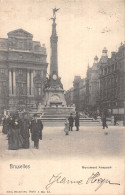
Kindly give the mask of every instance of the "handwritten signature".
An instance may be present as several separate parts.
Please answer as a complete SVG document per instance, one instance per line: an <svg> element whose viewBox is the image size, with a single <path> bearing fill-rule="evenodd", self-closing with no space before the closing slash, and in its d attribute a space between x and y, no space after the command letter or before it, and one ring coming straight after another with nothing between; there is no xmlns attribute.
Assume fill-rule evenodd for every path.
<svg viewBox="0 0 125 195"><path fill-rule="evenodd" d="M94 173L87 179L86 184L92 183L96 183L99 184L95 190L96 191L105 183L111 184L114 185L121 185L118 183L113 183L108 179L99 177L100 175L100 173L98 172L96 173L94 175Z"/></svg>
<svg viewBox="0 0 125 195"><path fill-rule="evenodd" d="M59 174L55 175L53 174L49 181L49 183L45 186L46 190L50 189L53 185L53 184L57 183L58 184L75 184L80 185L87 184L92 183L90 184L96 183L98 184L95 190L96 192L99 188L103 187L101 186L107 183L113 185L121 185L118 183L112 183L109 179L103 178L101 177L99 172L95 173L92 173L92 174L84 183L83 179L77 180L70 180L63 176L61 172Z"/></svg>

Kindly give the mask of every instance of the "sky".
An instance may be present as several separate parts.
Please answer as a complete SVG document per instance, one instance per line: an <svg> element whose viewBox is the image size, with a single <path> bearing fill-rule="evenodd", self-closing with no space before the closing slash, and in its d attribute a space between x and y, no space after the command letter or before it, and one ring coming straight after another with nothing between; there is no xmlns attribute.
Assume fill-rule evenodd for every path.
<svg viewBox="0 0 125 195"><path fill-rule="evenodd" d="M125 41L125 28L124 24L125 16L125 2L120 0L0 0L0 38L7 38L7 33L13 30L21 28L33 34L33 41L40 41L41 45L44 44L46 45L47 53L47 61L50 65L50 39L52 28L52 21L48 19L52 17L52 8L60 8L56 15L57 15L56 24L57 22L58 48L58 63L59 75L63 84L65 90L67 90L73 86L74 75L75 76L79 75L81 78L85 78L88 65L91 67L93 63L94 59L96 55L100 58L104 47L108 49L109 58L112 51L117 51L120 43ZM49 72L49 64L48 66L48 74Z"/></svg>

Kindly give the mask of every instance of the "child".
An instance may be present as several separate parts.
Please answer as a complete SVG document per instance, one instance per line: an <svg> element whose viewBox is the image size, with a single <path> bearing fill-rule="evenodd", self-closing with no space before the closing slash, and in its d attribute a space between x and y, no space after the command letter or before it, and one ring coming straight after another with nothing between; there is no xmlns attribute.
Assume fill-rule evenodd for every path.
<svg viewBox="0 0 125 195"><path fill-rule="evenodd" d="M65 126L64 130L66 134L64 135L69 135L69 124L67 120L66 119Z"/></svg>

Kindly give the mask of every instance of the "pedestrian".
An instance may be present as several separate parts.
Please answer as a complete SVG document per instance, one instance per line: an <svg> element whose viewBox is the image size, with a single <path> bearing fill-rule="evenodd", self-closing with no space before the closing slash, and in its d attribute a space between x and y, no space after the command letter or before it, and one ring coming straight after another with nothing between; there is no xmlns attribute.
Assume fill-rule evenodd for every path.
<svg viewBox="0 0 125 195"><path fill-rule="evenodd" d="M8 117L4 116L3 121L3 125L2 132L5 134L7 134L7 130L8 126L7 122L7 118Z"/></svg>
<svg viewBox="0 0 125 195"><path fill-rule="evenodd" d="M103 113L102 120L103 129L105 129L105 127L108 128L108 126L106 122L106 115L104 114ZM106 135L109 133L105 132Z"/></svg>
<svg viewBox="0 0 125 195"><path fill-rule="evenodd" d="M43 126L42 121L37 119L37 114L35 114L31 122L30 128L31 132L31 138L33 142L34 140L34 148L38 149L39 147L39 139L42 140L42 134Z"/></svg>
<svg viewBox="0 0 125 195"><path fill-rule="evenodd" d="M69 135L69 124L67 119L65 122L65 126L64 131L65 131L65 135Z"/></svg>
<svg viewBox="0 0 125 195"><path fill-rule="evenodd" d="M68 119L69 123L69 131L73 131L73 125L74 119L72 115L72 113L71 113Z"/></svg>
<svg viewBox="0 0 125 195"><path fill-rule="evenodd" d="M8 135L8 149L11 150L16 150L22 147L23 142L22 137L20 134L20 129L21 125L20 120L17 114L13 116L10 116L9 124Z"/></svg>
<svg viewBox="0 0 125 195"><path fill-rule="evenodd" d="M114 115L114 126L119 125L117 122L118 120L118 116L116 115Z"/></svg>
<svg viewBox="0 0 125 195"><path fill-rule="evenodd" d="M28 117L28 115L26 112L22 114L21 127L21 131L20 132L23 139L23 143L22 147L25 148L29 148L30 143L29 140L30 135L29 131L30 125Z"/></svg>
<svg viewBox="0 0 125 195"><path fill-rule="evenodd" d="M79 131L79 117L80 119L78 112L76 112L75 121L76 131Z"/></svg>

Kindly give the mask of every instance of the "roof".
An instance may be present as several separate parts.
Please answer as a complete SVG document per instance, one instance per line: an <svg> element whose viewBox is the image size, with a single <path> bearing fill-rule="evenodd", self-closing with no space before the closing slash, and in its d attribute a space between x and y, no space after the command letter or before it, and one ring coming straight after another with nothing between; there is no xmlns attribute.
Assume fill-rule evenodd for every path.
<svg viewBox="0 0 125 195"><path fill-rule="evenodd" d="M16 29L18 30L10 31L11 32L7 33L8 37L14 37L12 36L16 37L14 36L21 37L28 37L33 38L33 35L30 33L22 29Z"/></svg>

